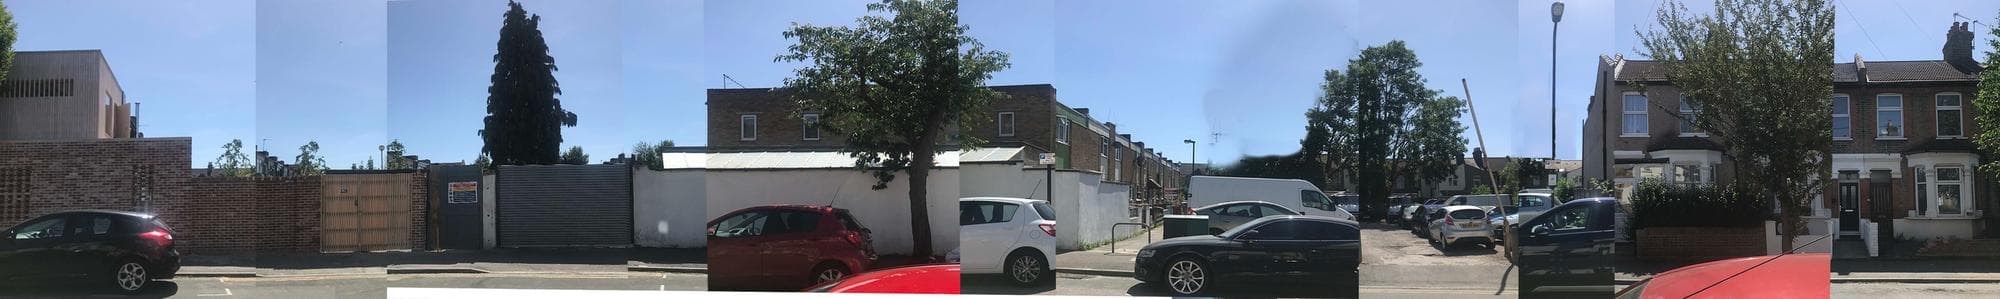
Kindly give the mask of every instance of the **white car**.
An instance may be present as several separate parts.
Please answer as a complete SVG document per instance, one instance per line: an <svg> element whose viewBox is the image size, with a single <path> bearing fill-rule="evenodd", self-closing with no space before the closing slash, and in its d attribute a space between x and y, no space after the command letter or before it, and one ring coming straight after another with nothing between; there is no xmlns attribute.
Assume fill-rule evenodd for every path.
<svg viewBox="0 0 2000 299"><path fill-rule="evenodd" d="M1454 205L1437 209L1433 212L1428 230L1430 241L1439 245L1443 248L1449 248L1462 243L1471 243L1480 245L1488 249L1492 249L1494 245L1491 236L1491 230L1487 223L1487 211L1478 206Z"/></svg>
<svg viewBox="0 0 2000 299"><path fill-rule="evenodd" d="M1013 283L1023 285L1053 283L1054 274L1051 262L1056 253L1057 243L1055 213L1047 201L1017 198L985 197L961 198L960 259L962 273L975 274L1003 274Z"/></svg>

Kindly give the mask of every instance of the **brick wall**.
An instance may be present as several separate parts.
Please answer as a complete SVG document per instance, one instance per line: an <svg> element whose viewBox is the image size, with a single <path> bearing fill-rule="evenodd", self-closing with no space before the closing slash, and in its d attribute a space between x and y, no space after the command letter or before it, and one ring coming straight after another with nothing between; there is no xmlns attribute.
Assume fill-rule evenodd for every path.
<svg viewBox="0 0 2000 299"><path fill-rule="evenodd" d="M1973 111L1972 103L1977 93L1976 87L1969 82L1965 84L1937 86L1882 85L1843 85L1836 88L1836 93L1849 95L1852 115L1851 127L1852 141L1836 141L1832 144L1835 153L1899 153L1911 145L1935 138L1937 130L1935 96L1941 93L1955 92L1961 95L1962 101L1961 123L1964 127L1964 136L1970 136L1979 130L1972 119ZM1898 94L1903 95L1903 114L1906 140L1876 140L1876 121L1877 95Z"/></svg>
<svg viewBox="0 0 2000 299"><path fill-rule="evenodd" d="M1638 233L1638 241L1637 256L1642 260L1696 263L1722 259L1766 255L1764 232L1761 227L1737 228L1684 227L1655 227L1642 229Z"/></svg>
<svg viewBox="0 0 2000 299"><path fill-rule="evenodd" d="M428 177L428 171L418 171L410 173L409 195L411 224L409 236L412 247L417 250L430 249L430 231L428 225L429 215Z"/></svg>
<svg viewBox="0 0 2000 299"><path fill-rule="evenodd" d="M137 185L144 177L151 176L150 206L159 209L170 209L187 200L191 138L107 139L51 141L0 141L0 173L6 176L0 182L17 182L13 184L0 183L0 188L26 190L0 190L0 194L13 194L0 198L0 216L0 225L13 225L39 215L76 209L141 210L148 205L136 199Z"/></svg>
<svg viewBox="0 0 2000 299"><path fill-rule="evenodd" d="M320 248L320 222L322 183L318 177L269 177L247 178L225 177L200 177L191 179L189 198L174 205L156 207L157 214L179 233L179 249L185 254L233 254L263 252L317 252Z"/></svg>

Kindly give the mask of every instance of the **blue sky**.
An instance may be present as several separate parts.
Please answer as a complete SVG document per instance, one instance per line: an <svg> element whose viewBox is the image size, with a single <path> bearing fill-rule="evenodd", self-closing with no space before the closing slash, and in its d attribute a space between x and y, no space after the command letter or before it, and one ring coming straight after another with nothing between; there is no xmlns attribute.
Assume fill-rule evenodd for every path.
<svg viewBox="0 0 2000 299"><path fill-rule="evenodd" d="M320 147L319 154L331 168L345 169L352 163L360 163L378 155L378 146L388 141L388 127L387 34L386 9L383 1L268 1L256 4L256 125L258 141L272 149L273 154L291 163L302 145L314 140Z"/></svg>
<svg viewBox="0 0 2000 299"><path fill-rule="evenodd" d="M481 129L498 33L508 6L506 1L438 0L390 1L387 11L388 31L387 68L390 137L401 141L410 152L438 162L476 159L482 143L476 132ZM638 141L626 125L626 118L653 107L626 107L623 32L620 3L609 1L520 1L527 12L541 16L540 28L559 69L555 74L563 92L559 97L564 108L579 115L578 126L563 129L564 147L583 146L593 163L616 157Z"/></svg>
<svg viewBox="0 0 2000 299"><path fill-rule="evenodd" d="M220 154L222 144L233 138L252 143L256 135L255 34L255 12L251 0L230 1L165 2L103 1L11 1L6 3L18 27L17 51L87 49L101 49L126 93L128 102L139 103L140 129L150 137L193 137L192 164L204 165Z"/></svg>

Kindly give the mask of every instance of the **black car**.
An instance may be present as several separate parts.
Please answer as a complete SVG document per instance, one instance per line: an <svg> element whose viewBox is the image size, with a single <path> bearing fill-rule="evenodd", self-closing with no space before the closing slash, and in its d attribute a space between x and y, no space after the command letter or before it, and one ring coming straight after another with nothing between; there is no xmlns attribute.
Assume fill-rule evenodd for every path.
<svg viewBox="0 0 2000 299"><path fill-rule="evenodd" d="M1321 216L1301 215L1264 216L1220 234L1180 237L1153 243L1143 248L1135 260L1134 276L1143 282L1160 285L1179 295L1196 295L1208 290L1215 283L1246 278L1280 276L1331 276L1356 273L1360 260L1360 233L1357 222Z"/></svg>
<svg viewBox="0 0 2000 299"><path fill-rule="evenodd" d="M1405 221L1404 226L1411 228L1413 233L1424 236L1428 236L1429 234L1427 226L1430 221L1429 215L1435 210L1445 207L1445 203L1446 199L1431 199L1420 205L1414 207L1418 210L1412 214L1412 219Z"/></svg>
<svg viewBox="0 0 2000 299"><path fill-rule="evenodd" d="M153 215L118 211L70 211L41 216L14 226L0 233L0 279L8 282L27 281L81 281L104 286L123 293L138 293L151 284L151 280L172 278L179 269L179 255L174 246L175 232Z"/></svg>
<svg viewBox="0 0 2000 299"><path fill-rule="evenodd" d="M1539 295L1559 293L1601 295L1596 298L1609 297L1614 289L1611 283L1613 278L1612 249L1615 235L1614 216L1619 204L1615 198L1602 197L1573 200L1553 208L1524 222L1517 228L1520 240L1516 242L1519 247L1520 291L1524 298Z"/></svg>

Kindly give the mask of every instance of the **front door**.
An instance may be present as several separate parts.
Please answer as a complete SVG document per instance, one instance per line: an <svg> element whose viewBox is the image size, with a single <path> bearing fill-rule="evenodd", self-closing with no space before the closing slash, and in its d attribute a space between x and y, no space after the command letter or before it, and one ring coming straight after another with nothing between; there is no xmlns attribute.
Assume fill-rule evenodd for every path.
<svg viewBox="0 0 2000 299"><path fill-rule="evenodd" d="M1878 230L1878 240L1894 240L1892 223L1889 219L1894 215L1893 201L1893 182L1888 170L1876 170L1871 172L1869 184L1871 189L1867 199L1870 203L1871 215L1877 225L1881 226Z"/></svg>
<svg viewBox="0 0 2000 299"><path fill-rule="evenodd" d="M1858 233L1859 227L1859 217L1858 210L1859 204L1858 183L1852 182L1841 182L1837 188L1837 194L1840 205L1840 229L1845 239L1847 233Z"/></svg>

